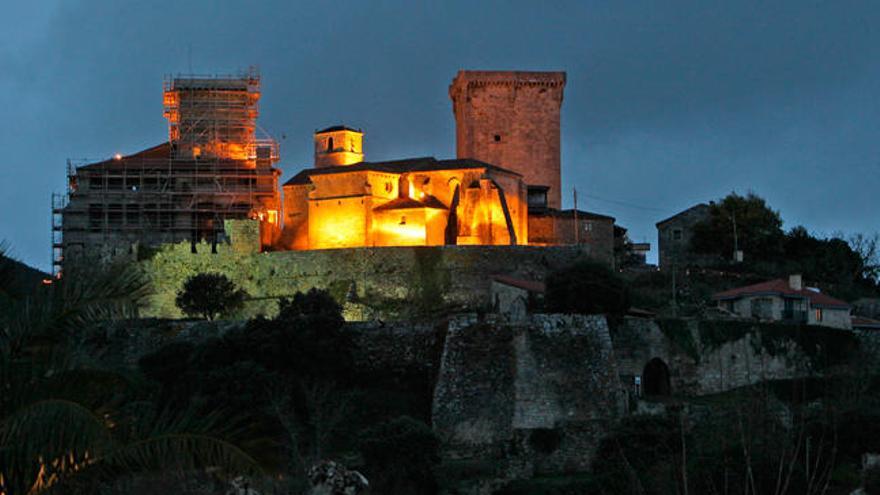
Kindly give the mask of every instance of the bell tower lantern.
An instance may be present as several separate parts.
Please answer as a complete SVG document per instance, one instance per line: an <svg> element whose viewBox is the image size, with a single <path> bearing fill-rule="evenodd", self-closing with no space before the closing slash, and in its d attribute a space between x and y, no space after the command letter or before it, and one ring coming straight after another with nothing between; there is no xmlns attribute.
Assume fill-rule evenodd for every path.
<svg viewBox="0 0 880 495"><path fill-rule="evenodd" d="M335 166L344 166L362 162L364 158L363 149L363 131L340 125L316 131L314 135L315 153L314 163L316 168L321 168Z"/></svg>

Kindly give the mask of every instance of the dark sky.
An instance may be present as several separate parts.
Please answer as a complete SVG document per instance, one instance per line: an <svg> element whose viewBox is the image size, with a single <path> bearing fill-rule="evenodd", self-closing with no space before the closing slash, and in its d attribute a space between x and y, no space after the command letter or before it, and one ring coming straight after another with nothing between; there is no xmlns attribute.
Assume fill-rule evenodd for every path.
<svg viewBox="0 0 880 495"><path fill-rule="evenodd" d="M177 72L226 73L257 65L263 76L260 126L281 141L284 179L311 163L311 132L339 122L364 128L367 160L427 156L454 156L454 123L446 88L458 69L565 70L568 74L562 121L564 198L570 207L572 186L578 187L580 207L615 216L636 241L656 242L655 222L695 203L718 198L730 192L756 192L782 213L786 229L802 223L818 234L880 231L880 1L649 1L505 2L447 1L321 2L51 1L5 3L0 18L0 142L0 236L20 259L46 270L50 259L50 193L64 191L66 158L106 158L117 152L132 153L167 139L161 97L163 76Z"/></svg>

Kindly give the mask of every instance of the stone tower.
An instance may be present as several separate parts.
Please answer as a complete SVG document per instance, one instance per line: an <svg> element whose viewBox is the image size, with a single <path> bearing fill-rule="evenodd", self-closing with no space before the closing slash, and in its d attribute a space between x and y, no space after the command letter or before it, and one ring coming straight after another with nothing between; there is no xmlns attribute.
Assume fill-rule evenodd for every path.
<svg viewBox="0 0 880 495"><path fill-rule="evenodd" d="M456 121L456 139L457 157L476 159L520 173L530 188L530 204L541 203L533 200L536 194L542 198L546 191L546 206L559 209L561 205L560 146L560 112L566 78L565 72L479 71L459 71L449 88Z"/></svg>
<svg viewBox="0 0 880 495"><path fill-rule="evenodd" d="M321 168L335 166L344 166L362 162L364 158L363 149L363 132L344 126L333 126L314 133L315 153L315 168Z"/></svg>

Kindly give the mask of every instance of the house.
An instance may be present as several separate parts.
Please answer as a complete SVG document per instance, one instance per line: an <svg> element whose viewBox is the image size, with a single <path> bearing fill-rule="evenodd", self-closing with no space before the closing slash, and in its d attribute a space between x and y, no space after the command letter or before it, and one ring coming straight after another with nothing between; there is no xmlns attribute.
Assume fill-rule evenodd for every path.
<svg viewBox="0 0 880 495"><path fill-rule="evenodd" d="M817 289L803 286L802 275L792 275L787 279L777 279L716 293L711 297L717 302L719 307L741 317L750 317L765 321L777 321L793 323L802 323L846 329L852 329L851 308L847 303L822 293Z"/></svg>
<svg viewBox="0 0 880 495"><path fill-rule="evenodd" d="M857 316L852 316L852 329L862 331L880 331L880 320L865 317Z"/></svg>
<svg viewBox="0 0 880 495"><path fill-rule="evenodd" d="M690 245L695 225L709 218L710 204L700 203L657 223L658 237L658 260L661 270L671 269L675 265L684 265L699 264L701 259L690 252Z"/></svg>
<svg viewBox="0 0 880 495"><path fill-rule="evenodd" d="M490 291L493 312L504 315L512 321L518 321L524 319L534 308L542 305L545 292L545 283L537 281L524 280L504 275L494 275L492 279Z"/></svg>

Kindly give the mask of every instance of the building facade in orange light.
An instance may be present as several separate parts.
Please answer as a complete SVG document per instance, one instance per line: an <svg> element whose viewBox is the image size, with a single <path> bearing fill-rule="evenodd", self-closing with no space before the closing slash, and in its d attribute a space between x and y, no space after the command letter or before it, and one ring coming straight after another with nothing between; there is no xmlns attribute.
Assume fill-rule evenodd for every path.
<svg viewBox="0 0 880 495"><path fill-rule="evenodd" d="M377 246L453 245L457 244L496 245L526 244L528 223L527 191L520 174L475 160L440 160L430 157L380 162L364 162L348 163L339 157L330 157L339 162L334 165L328 164L327 134L344 132L335 139L346 138L345 134L363 136L359 131L336 127L315 133L315 167L301 171L284 185L284 228L281 247L289 249L320 249ZM355 148L362 153L362 146Z"/></svg>

